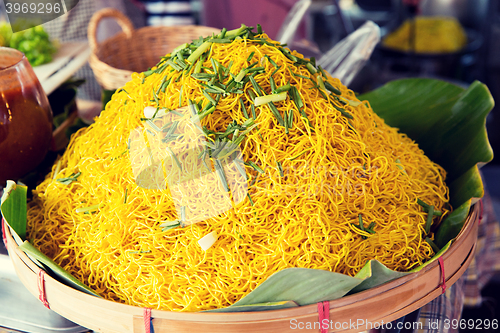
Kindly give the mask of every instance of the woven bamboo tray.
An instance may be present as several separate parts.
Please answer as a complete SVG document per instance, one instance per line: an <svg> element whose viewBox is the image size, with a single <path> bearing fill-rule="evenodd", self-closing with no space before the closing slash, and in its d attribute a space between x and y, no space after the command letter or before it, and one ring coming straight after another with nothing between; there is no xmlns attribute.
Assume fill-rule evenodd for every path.
<svg viewBox="0 0 500 333"><path fill-rule="evenodd" d="M332 330L328 332L357 332L367 330L365 325L353 329L347 324L361 320L373 324L392 321L417 309L439 296L442 292L441 285L443 278L438 261L434 261L418 272L407 275L374 288L335 300L329 302L329 316L334 323L344 324L346 329ZM270 311L230 313L187 313L152 310L151 315L155 333L181 333L195 331L204 333L295 332L299 326L311 325L319 321L317 304L293 308ZM45 286L46 298L51 309L63 316L83 326L99 332L146 332L143 308L118 303L91 296L63 284L45 274ZM471 209L464 226L455 241L443 256L446 286L451 286L463 274L473 257L476 245L479 216L479 204L474 204ZM6 233L9 255L22 282L34 296L39 297L38 275L41 270L17 247L8 227ZM318 332L318 325L315 329L301 329L300 332Z"/></svg>
<svg viewBox="0 0 500 333"><path fill-rule="evenodd" d="M89 63L99 84L106 90L114 90L122 87L130 80L132 72L142 72L157 64L161 57L169 53L176 47L182 44L193 40L220 32L220 29L202 26L174 26L146 27L135 30L130 20L119 11L111 8L105 8L94 14L89 23L88 30L88 36L91 52ZM114 19L124 31L100 43L97 40L97 29L101 21L106 18Z"/></svg>

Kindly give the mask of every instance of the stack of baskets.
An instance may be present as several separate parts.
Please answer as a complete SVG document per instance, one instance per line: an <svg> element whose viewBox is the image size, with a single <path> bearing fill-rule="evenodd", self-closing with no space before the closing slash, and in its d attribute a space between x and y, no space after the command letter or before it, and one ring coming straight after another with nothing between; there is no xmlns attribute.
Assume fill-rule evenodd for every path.
<svg viewBox="0 0 500 333"><path fill-rule="evenodd" d="M142 72L157 64L161 57L170 52L179 45L203 37L220 32L220 29L202 26L170 26L146 27L135 30L130 20L118 10L107 8L96 13L89 22L88 35L91 51L89 63L99 84L106 90L114 90L119 88L129 81L133 72ZM101 21L106 18L114 18L122 29L122 32L100 43L97 40L97 29Z"/></svg>

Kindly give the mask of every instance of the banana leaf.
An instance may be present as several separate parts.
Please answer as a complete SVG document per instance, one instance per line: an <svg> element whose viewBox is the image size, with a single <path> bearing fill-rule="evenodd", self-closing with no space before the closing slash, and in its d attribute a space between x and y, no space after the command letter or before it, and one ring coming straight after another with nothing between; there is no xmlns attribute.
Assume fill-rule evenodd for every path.
<svg viewBox="0 0 500 333"><path fill-rule="evenodd" d="M15 235L24 240L26 235L27 213L27 208L26 204L27 198L27 187L18 185L12 181L7 181L7 184L1 199L0 210L3 217L15 231Z"/></svg>
<svg viewBox="0 0 500 333"><path fill-rule="evenodd" d="M367 100L375 112L390 125L398 128L418 143L430 158L444 167L448 174L447 183L450 189L450 202L454 210L440 225L435 234L435 242L441 249L430 261L410 272L394 272L376 260L370 260L356 276L352 277L327 271L301 268L288 268L274 274L250 293L232 306L224 309L217 309L216 312L258 311L299 306L342 297L346 295L374 287L407 274L418 271L439 257L449 248L463 226L471 205L484 195L484 190L478 167L492 160L493 153L488 141L485 124L488 113L493 108L494 102L486 86L479 82L474 82L466 89L444 81L418 78L393 81L369 93L359 96L360 100ZM21 195L14 192L23 190L18 186L2 200L2 213L5 205L7 222L16 232L25 233L26 213L26 201L20 202ZM11 207L16 207L20 210L16 213Z"/></svg>

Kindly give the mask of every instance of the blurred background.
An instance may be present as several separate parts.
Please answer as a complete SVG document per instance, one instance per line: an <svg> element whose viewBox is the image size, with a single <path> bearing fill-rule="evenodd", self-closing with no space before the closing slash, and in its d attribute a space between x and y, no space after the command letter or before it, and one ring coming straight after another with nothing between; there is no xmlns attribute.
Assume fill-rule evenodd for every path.
<svg viewBox="0 0 500 333"><path fill-rule="evenodd" d="M476 79L488 85L495 100L500 100L500 2L496 0L308 0L307 10L294 34L289 46L309 57L314 56L318 58L350 33L369 20L380 26L382 39L401 26L404 21L416 16L437 16L456 19L467 36L465 44L452 51L441 50L437 53L414 52L410 49L404 51L391 48L379 43L369 60L350 85L353 90L360 93L373 89L391 80L406 77L430 77L444 79L465 87ZM173 1L143 0L80 0L77 6L66 15L43 25L51 38L62 42L86 40L88 23L95 12L106 7L116 8L130 19L136 29L150 25L179 25L192 24L231 29L239 27L241 23L251 26L261 25L270 37L276 39L287 24L287 16L296 4L305 0L257 0L249 1L227 0L190 0ZM90 67L86 65L73 75L86 81L78 91L78 97L83 100L101 100L101 90ZM496 131L500 121L499 111L495 107L488 119L489 139L495 151L500 147L500 131ZM121 30L113 20L104 20L97 32L98 39L103 41ZM423 32L422 38L431 38L436 45L443 44L443 39L435 38ZM0 0L0 19L6 15ZM451 40L457 38L449 33L445 39ZM496 159L491 164L499 164Z"/></svg>

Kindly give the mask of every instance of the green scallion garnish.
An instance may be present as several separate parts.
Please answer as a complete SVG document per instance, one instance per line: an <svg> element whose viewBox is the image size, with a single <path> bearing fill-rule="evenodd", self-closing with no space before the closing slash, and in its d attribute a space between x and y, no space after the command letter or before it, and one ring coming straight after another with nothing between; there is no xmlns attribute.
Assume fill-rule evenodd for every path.
<svg viewBox="0 0 500 333"><path fill-rule="evenodd" d="M263 174L265 173L263 169L259 167L259 166L252 161L245 162L245 164L249 166L250 166L255 170L260 173Z"/></svg>
<svg viewBox="0 0 500 333"><path fill-rule="evenodd" d="M178 167L181 172L182 170L182 166L174 152L172 151L170 147L166 147L166 148L174 161Z"/></svg>
<svg viewBox="0 0 500 333"><path fill-rule="evenodd" d="M189 63L194 63L203 53L209 49L212 44L212 42L207 41L202 44L188 57L187 61L191 62Z"/></svg>
<svg viewBox="0 0 500 333"><path fill-rule="evenodd" d="M251 205L254 206L254 203L249 193L247 193L247 198L248 196Z"/></svg>
<svg viewBox="0 0 500 333"><path fill-rule="evenodd" d="M255 53L256 52L252 51L246 60L248 62L250 62L253 57Z"/></svg>
<svg viewBox="0 0 500 333"><path fill-rule="evenodd" d="M95 211L99 209L100 205L98 204L96 205L95 205L87 207L83 207L77 208L75 209L76 213L83 213Z"/></svg>
<svg viewBox="0 0 500 333"><path fill-rule="evenodd" d="M420 199L417 198L417 203L423 207L425 211L429 211L430 205L426 203ZM442 212L437 210L434 210L433 213L433 215L438 216L442 216Z"/></svg>
<svg viewBox="0 0 500 333"><path fill-rule="evenodd" d="M281 177L284 177L284 174L282 166L280 162L278 160L277 162L277 166Z"/></svg>
<svg viewBox="0 0 500 333"><path fill-rule="evenodd" d="M81 174L81 172L71 174L69 177L59 178L55 180L61 184L68 185L74 181L77 181L77 179Z"/></svg>
<svg viewBox="0 0 500 333"><path fill-rule="evenodd" d="M245 118L249 118L249 117L248 113L246 109L242 98L239 98L240 105Z"/></svg>
<svg viewBox="0 0 500 333"><path fill-rule="evenodd" d="M229 192L229 188L228 186L226 177L221 163L220 160L216 159L214 164L216 172L222 185L225 192Z"/></svg>
<svg viewBox="0 0 500 333"><path fill-rule="evenodd" d="M434 206L432 205L430 205L428 209L428 214L426 223L425 228L425 233L428 234L429 234L432 223L434 210Z"/></svg>
<svg viewBox="0 0 500 333"><path fill-rule="evenodd" d="M439 249L435 243L428 237L426 237L425 240L432 248L436 254L437 253L439 252Z"/></svg>
<svg viewBox="0 0 500 333"><path fill-rule="evenodd" d="M285 91L279 93L256 97L254 101L255 106L258 106L270 103L271 102L277 102L285 100L287 97L287 92Z"/></svg>

